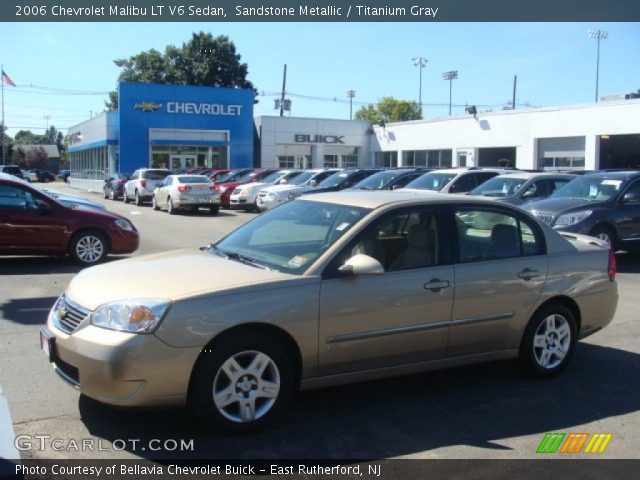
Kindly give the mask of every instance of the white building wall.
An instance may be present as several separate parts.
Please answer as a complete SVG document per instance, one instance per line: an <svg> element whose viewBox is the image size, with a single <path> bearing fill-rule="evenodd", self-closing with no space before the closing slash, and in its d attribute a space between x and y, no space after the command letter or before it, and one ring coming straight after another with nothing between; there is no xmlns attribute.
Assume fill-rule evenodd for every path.
<svg viewBox="0 0 640 480"><path fill-rule="evenodd" d="M402 162L402 150L423 150L452 149L453 166L457 165L458 151L469 150L473 152L473 157L466 166L477 165L477 149L491 147L516 147L516 167L526 169L537 169L537 140L541 138L573 137L578 136L585 137L585 169L599 169L599 135L640 134L640 100L627 100L596 103L584 105L479 113L475 117L471 116L423 121L402 122L387 124L384 128L377 125L373 126L375 134L371 136L371 152L384 151L398 151L398 161Z"/></svg>

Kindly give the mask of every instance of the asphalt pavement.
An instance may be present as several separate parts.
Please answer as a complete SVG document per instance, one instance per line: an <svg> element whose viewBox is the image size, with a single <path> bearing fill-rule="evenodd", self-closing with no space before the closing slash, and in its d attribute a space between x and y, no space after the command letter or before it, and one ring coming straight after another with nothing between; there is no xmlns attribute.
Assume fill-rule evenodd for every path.
<svg viewBox="0 0 640 480"><path fill-rule="evenodd" d="M21 458L251 458L270 459L315 458L540 458L535 452L546 432L577 433L612 433L612 440L600 458L640 458L640 312L636 295L640 290L640 255L617 254L620 301L612 325L581 342L569 367L560 377L542 381L523 377L513 362L500 362L300 393L286 415L270 429L251 435L229 436L205 430L185 409L120 409L107 406L82 396L59 379L39 349L38 332L51 306L80 268L67 259L55 257L26 258L22 257L0 258L0 383L8 404ZM223 210L216 217L203 212L173 216L144 207L104 200L97 194L75 191L65 184L55 183L50 188L82 195L105 203L109 209L128 217L141 232L141 246L134 256L182 248L195 248L206 245L252 218L256 214Z"/></svg>

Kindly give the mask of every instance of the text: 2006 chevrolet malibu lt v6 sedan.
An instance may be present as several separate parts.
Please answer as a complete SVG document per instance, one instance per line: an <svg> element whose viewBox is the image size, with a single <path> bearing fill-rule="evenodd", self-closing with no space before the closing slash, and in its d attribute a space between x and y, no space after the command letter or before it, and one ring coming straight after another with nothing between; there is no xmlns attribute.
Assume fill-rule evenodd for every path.
<svg viewBox="0 0 640 480"><path fill-rule="evenodd" d="M58 374L93 399L121 406L187 404L210 425L242 431L266 423L285 407L295 389L305 389L498 359L517 358L527 371L542 378L555 375L568 365L577 340L609 324L617 305L614 257L602 241L574 234L569 240L515 207L467 197L395 192L342 192L303 197L261 215L203 250L170 252L120 261L84 270L76 276L51 311L41 341Z"/></svg>

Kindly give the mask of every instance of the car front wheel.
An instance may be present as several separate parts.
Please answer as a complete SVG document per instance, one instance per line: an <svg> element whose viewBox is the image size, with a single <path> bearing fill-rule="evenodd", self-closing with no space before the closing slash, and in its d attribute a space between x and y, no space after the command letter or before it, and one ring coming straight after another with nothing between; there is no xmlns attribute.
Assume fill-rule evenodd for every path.
<svg viewBox="0 0 640 480"><path fill-rule="evenodd" d="M577 329L576 322L573 312L565 306L560 304L552 304L538 311L529 322L522 340L519 357L521 365L526 372L540 378L546 378L554 376L561 372L569 363L574 352L577 339Z"/></svg>
<svg viewBox="0 0 640 480"><path fill-rule="evenodd" d="M617 250L617 243L615 234L609 227L605 226L597 226L592 230L590 234L595 237L608 243L611 247L614 252Z"/></svg>
<svg viewBox="0 0 640 480"><path fill-rule="evenodd" d="M193 374L189 403L196 415L210 426L234 432L242 432L252 430L265 425L285 409L291 398L294 387L294 376L290 358L284 348L269 337L261 334L250 333L219 343L209 350L205 348Z"/></svg>
<svg viewBox="0 0 640 480"><path fill-rule="evenodd" d="M76 262L85 265L93 265L102 261L107 255L108 251L107 242L103 234L93 231L78 233L72 240L70 247L70 253Z"/></svg>

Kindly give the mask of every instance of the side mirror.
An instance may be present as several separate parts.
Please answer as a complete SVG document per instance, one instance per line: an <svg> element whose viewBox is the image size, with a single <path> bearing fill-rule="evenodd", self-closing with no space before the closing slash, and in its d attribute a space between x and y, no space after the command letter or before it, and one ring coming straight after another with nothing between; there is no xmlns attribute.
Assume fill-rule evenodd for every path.
<svg viewBox="0 0 640 480"><path fill-rule="evenodd" d="M459 186L457 184L453 184L449 189L449 193L455 193L459 191Z"/></svg>
<svg viewBox="0 0 640 480"><path fill-rule="evenodd" d="M523 193L522 198L529 199L535 197L536 193L537 192L533 190L529 190Z"/></svg>
<svg viewBox="0 0 640 480"><path fill-rule="evenodd" d="M625 203L635 203L640 201L640 198L636 193L632 192L627 192L623 197L622 202Z"/></svg>
<svg viewBox="0 0 640 480"><path fill-rule="evenodd" d="M309 181L309 186L311 187L315 187L317 184L317 180L313 179Z"/></svg>
<svg viewBox="0 0 640 480"><path fill-rule="evenodd" d="M380 275L384 273L384 268L380 262L370 256L362 254L357 254L352 257L337 270L344 276L375 275Z"/></svg>

